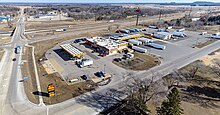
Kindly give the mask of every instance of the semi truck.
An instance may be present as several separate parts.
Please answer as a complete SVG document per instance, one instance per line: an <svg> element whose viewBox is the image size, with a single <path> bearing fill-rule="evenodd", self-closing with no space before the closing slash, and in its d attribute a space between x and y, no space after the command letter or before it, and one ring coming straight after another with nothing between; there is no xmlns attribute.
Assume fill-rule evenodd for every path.
<svg viewBox="0 0 220 115"><path fill-rule="evenodd" d="M162 49L163 51L166 47L166 46L155 43L148 43L148 45L152 47L158 49Z"/></svg>
<svg viewBox="0 0 220 115"><path fill-rule="evenodd" d="M220 39L220 33L215 33L217 34L213 34L210 36L211 38Z"/></svg>
<svg viewBox="0 0 220 115"><path fill-rule="evenodd" d="M128 40L128 43L135 45L139 45L143 42L141 42L137 40L131 39L132 40Z"/></svg>
<svg viewBox="0 0 220 115"><path fill-rule="evenodd" d="M147 51L147 49L136 46L132 46L132 49L139 52L146 53Z"/></svg>
<svg viewBox="0 0 220 115"><path fill-rule="evenodd" d="M15 49L15 53L18 54L20 53L21 47L19 46L18 45Z"/></svg>
<svg viewBox="0 0 220 115"><path fill-rule="evenodd" d="M82 68L86 66L89 66L93 64L93 60L83 60L85 61L81 61L80 66Z"/></svg>

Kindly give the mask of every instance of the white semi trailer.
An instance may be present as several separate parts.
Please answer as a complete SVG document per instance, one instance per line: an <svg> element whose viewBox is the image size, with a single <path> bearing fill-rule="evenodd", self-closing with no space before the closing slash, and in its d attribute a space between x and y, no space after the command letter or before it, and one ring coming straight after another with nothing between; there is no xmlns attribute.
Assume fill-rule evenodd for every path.
<svg viewBox="0 0 220 115"><path fill-rule="evenodd" d="M128 43L135 45L139 45L143 42L141 42L137 40L131 39L132 40L128 40Z"/></svg>
<svg viewBox="0 0 220 115"><path fill-rule="evenodd" d="M139 52L146 53L147 51L147 49L136 46L132 46L132 49Z"/></svg>
<svg viewBox="0 0 220 115"><path fill-rule="evenodd" d="M86 66L89 66L93 64L93 60L83 60L85 61L81 61L80 67L82 68Z"/></svg>

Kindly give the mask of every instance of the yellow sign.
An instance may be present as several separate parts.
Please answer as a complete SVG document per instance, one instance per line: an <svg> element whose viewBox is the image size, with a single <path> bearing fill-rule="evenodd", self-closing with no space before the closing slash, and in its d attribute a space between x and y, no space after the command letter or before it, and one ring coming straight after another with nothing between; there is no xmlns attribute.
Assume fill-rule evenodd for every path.
<svg viewBox="0 0 220 115"><path fill-rule="evenodd" d="M49 84L47 88L47 89L49 96L50 97L55 96L55 86L53 84Z"/></svg>
<svg viewBox="0 0 220 115"><path fill-rule="evenodd" d="M54 92L50 92L49 95L49 97L51 97L55 96L55 93Z"/></svg>

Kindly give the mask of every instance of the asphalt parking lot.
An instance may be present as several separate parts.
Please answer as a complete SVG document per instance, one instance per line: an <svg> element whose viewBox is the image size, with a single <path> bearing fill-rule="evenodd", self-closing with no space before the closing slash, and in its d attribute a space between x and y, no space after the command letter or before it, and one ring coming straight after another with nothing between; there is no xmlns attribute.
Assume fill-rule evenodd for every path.
<svg viewBox="0 0 220 115"><path fill-rule="evenodd" d="M84 55L84 58L89 59L94 61L94 64L91 66L80 68L76 65L74 61L70 58L71 56L63 50L62 50L60 46L58 45L47 51L46 56L46 57L48 60L55 59L58 65L65 69L62 70L64 71L58 71L59 73L65 80L78 77L86 74L87 75L94 76L94 73L100 71L105 71L105 72L110 74L113 76L122 76L122 72L125 72L126 70L112 63L112 60L117 57L122 57L122 54L118 54L109 56L103 57L98 56L98 53L91 53L92 50L88 48L87 49L84 45L74 44L74 46L75 46L81 50L86 52L86 55ZM67 41L61 44L68 43L74 43L71 41Z"/></svg>
<svg viewBox="0 0 220 115"><path fill-rule="evenodd" d="M56 60L56 65L58 65L63 68L62 71L58 71L63 78L67 80L68 79L78 77L86 74L89 75L93 76L95 72L100 71L105 71L106 73L110 73L114 79L111 81L116 81L122 77L117 77L119 76L123 76L129 70L126 70L112 63L112 60L115 58L122 57L123 54L117 54L109 56L103 57L98 56L98 53L91 53L93 49L92 49L88 46L77 43L74 43L74 39L71 40L67 41L66 41L60 44L59 44L51 49L46 53L46 57L48 60L53 59L51 60ZM179 40L160 41L156 41L154 42L165 46L167 46L165 50L156 49L148 46L142 45L140 45L140 47L148 49L148 53L153 54L159 56L162 62L162 64L164 63L171 62L185 55L188 55L192 53L197 50L196 48L192 48L193 45L200 42L204 42L210 39L205 36L199 35L199 33L197 32L186 31L185 33L189 36L188 37L182 38ZM73 43L75 47L79 48L81 50L86 52L85 58L88 59L95 61L93 65L89 67L79 68L71 58L71 56L67 53L63 51L59 45L63 44L65 43Z"/></svg>

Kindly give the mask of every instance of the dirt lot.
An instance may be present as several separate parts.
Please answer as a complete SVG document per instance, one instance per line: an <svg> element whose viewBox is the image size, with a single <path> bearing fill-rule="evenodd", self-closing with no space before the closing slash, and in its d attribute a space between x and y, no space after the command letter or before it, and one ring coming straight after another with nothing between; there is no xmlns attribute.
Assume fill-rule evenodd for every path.
<svg viewBox="0 0 220 115"><path fill-rule="evenodd" d="M215 55L217 55L220 53L220 49L213 54L208 56L210 58L201 58L201 60L196 61L180 69L181 72L192 71L192 68L199 67L197 72L195 73L195 77L191 77L187 75L189 77L187 77L183 74L185 76L186 80L179 82L178 89L179 87L181 97L182 99L181 106L184 111L184 115L216 115L220 113L220 108L219 110L220 104L220 86L219 88L220 80L219 75L214 72L210 65L213 60L220 59L220 57ZM149 101L147 105L151 111L151 115L156 115L156 106L153 101ZM209 61L209 64L205 64L204 61ZM163 78L164 80L167 76Z"/></svg>
<svg viewBox="0 0 220 115"><path fill-rule="evenodd" d="M71 27L81 24L86 23L90 24L88 23L92 23L88 21L80 21L66 20L60 21L52 20L50 21L30 21L26 22L26 27L25 27L27 30L32 29L41 29L46 28L44 29L53 27L66 26L71 26ZM94 24L94 21L93 22Z"/></svg>
<svg viewBox="0 0 220 115"><path fill-rule="evenodd" d="M32 59L32 54L31 56L32 49L27 47L26 46L24 50L24 54L22 58L22 59L24 62L21 68L22 68L22 76L28 76L28 80L26 81L24 81L24 86L25 92L27 96L30 101L37 104L39 103L39 99L38 96L33 94L33 92L37 91L37 87L36 82L35 74L33 69L34 67Z"/></svg>
<svg viewBox="0 0 220 115"><path fill-rule="evenodd" d="M45 104L53 104L61 102L72 98L80 95L84 93L89 92L95 89L97 87L95 86L90 86L94 83L92 81L82 82L71 85L67 85L64 80L62 80L58 73L54 73L56 74L44 75L40 75L41 86L43 94L45 94L43 98ZM53 97L47 97L47 87L49 83L53 83L55 86L55 96ZM42 72L41 74L43 74Z"/></svg>
<svg viewBox="0 0 220 115"><path fill-rule="evenodd" d="M200 29L201 30L196 30L202 32L207 32L211 34L215 34L215 33L219 32L219 30L220 26L218 25L215 25L211 26L205 26Z"/></svg>
<svg viewBox="0 0 220 115"><path fill-rule="evenodd" d="M15 28L11 27L13 28L9 28L7 23L0 23L0 32L6 32L11 31Z"/></svg>
<svg viewBox="0 0 220 115"><path fill-rule="evenodd" d="M79 95L86 92L93 90L97 87L96 86L90 87L89 84L93 84L91 81L78 83L73 85L68 86L65 82L66 81L63 81L58 73L56 73L48 75L40 62L37 62L38 71L41 85L43 98L46 105L47 104L53 104L61 102L69 99ZM30 45L36 46L35 47L35 52L36 60L38 60L44 57L44 53L55 45L59 43L70 39L84 36L85 35L80 35L78 36L72 36L66 37L62 39L51 40L35 43ZM24 64L23 70L24 72L23 73L27 75L27 71L32 72L28 75L31 76L31 79L28 85L32 85L33 87L26 89L26 92L32 102L38 103L38 100L35 95L37 95L36 88L31 82L32 79L35 85L36 85L34 73L33 68L31 64L27 65ZM55 86L56 92L56 96L54 97L46 97L48 96L47 91L47 87L49 83L53 83ZM29 50L29 55L31 55L31 53ZM25 66L29 66L27 67L25 69ZM29 63L31 63L30 60ZM32 93L35 92L34 94Z"/></svg>
<svg viewBox="0 0 220 115"><path fill-rule="evenodd" d="M0 49L0 60L1 60L4 54L4 51L1 47Z"/></svg>
<svg viewBox="0 0 220 115"><path fill-rule="evenodd" d="M192 47L201 48L207 46L215 42L216 41L218 41L216 39L213 39L209 40L203 43L200 43Z"/></svg>
<svg viewBox="0 0 220 115"><path fill-rule="evenodd" d="M134 57L133 59L129 59L119 62L113 61L113 63L117 65L126 69L135 70L146 70L151 68L155 66L160 64L160 60L158 58L145 54L137 52L134 52Z"/></svg>
<svg viewBox="0 0 220 115"><path fill-rule="evenodd" d="M6 36L0 35L0 44L9 43L11 40L11 38L8 34L7 36L5 35Z"/></svg>

